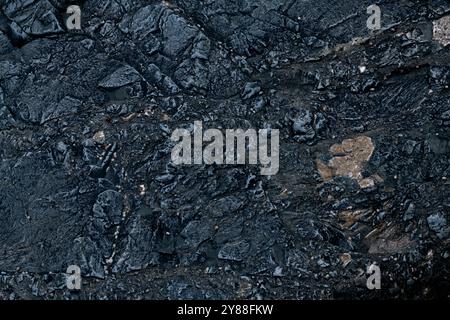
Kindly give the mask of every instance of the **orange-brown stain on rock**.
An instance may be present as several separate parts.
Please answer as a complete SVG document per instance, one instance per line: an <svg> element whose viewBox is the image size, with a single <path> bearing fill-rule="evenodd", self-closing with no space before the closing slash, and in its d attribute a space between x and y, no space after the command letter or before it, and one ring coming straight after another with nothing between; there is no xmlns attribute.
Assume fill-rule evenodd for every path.
<svg viewBox="0 0 450 320"><path fill-rule="evenodd" d="M326 163L324 163L320 160L316 161L318 170L324 181L328 181L337 176L348 177L356 180L361 188L365 188L373 186L376 180L382 179L378 176L373 176L369 178L363 178L362 173L364 166L370 159L374 150L374 145L370 137L364 136L359 136L352 139L344 139L341 144L335 144L330 147L330 152L334 157Z"/></svg>

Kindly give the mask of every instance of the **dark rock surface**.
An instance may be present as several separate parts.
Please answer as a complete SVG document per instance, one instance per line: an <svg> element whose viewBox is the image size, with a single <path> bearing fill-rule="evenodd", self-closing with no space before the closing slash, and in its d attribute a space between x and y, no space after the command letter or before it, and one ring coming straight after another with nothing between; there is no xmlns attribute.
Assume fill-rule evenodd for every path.
<svg viewBox="0 0 450 320"><path fill-rule="evenodd" d="M430 37L433 22L450 13L450 2L443 0L377 1L382 9L382 30L373 32L366 27L368 1L190 0L153 1L133 0L0 0L0 299L234 299L447 298L450 294L450 47ZM258 166L172 166L170 133L177 128L189 128L196 119L209 128L272 128L280 130L280 172L273 177L260 176ZM64 284L68 265L79 265L84 283L80 291L69 291ZM65 30L66 8L73 3L82 9L82 30ZM369 291L366 286L366 268L375 261L381 268L382 290Z"/></svg>

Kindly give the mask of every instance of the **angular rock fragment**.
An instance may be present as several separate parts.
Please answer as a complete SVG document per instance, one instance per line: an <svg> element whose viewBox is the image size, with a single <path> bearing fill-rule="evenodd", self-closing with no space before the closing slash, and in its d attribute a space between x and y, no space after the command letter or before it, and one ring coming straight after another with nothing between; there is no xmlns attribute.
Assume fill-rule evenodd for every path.
<svg viewBox="0 0 450 320"><path fill-rule="evenodd" d="M5 14L9 21L13 37L19 40L27 40L28 36L41 36L64 32L56 16L56 10L50 2L46 0L34 0L30 1L24 0L18 0L3 4L3 9Z"/></svg>
<svg viewBox="0 0 450 320"><path fill-rule="evenodd" d="M228 260L235 261L239 262L243 260L250 249L250 244L246 241L242 240L242 241L235 242L233 243L229 243L223 246L220 250L218 254L218 258L224 260Z"/></svg>
<svg viewBox="0 0 450 320"><path fill-rule="evenodd" d="M111 74L106 77L100 81L99 86L103 88L110 89L119 88L139 81L143 78L141 76L135 69L128 65L126 65L116 70Z"/></svg>
<svg viewBox="0 0 450 320"><path fill-rule="evenodd" d="M447 221L443 215L439 214L433 214L428 217L427 220L430 229L434 231L440 239L442 239L447 238L450 234L450 228L447 223Z"/></svg>
<svg viewBox="0 0 450 320"><path fill-rule="evenodd" d="M196 248L203 242L211 238L214 232L213 225L208 221L190 221L180 234L183 239L179 241L178 246L179 249L187 248L191 249Z"/></svg>
<svg viewBox="0 0 450 320"><path fill-rule="evenodd" d="M93 207L93 216L97 223L106 229L112 227L110 226L116 225L120 222L122 217L123 201L122 195L116 191L112 190L107 190L98 195L97 200Z"/></svg>

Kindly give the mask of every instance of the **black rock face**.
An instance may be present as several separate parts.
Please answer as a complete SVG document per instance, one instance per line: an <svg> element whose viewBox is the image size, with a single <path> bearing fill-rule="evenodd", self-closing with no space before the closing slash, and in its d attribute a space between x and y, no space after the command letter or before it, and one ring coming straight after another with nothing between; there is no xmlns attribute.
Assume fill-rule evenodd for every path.
<svg viewBox="0 0 450 320"><path fill-rule="evenodd" d="M84 1L0 0L0 299L296 299L447 298L450 294L450 49L448 45L450 2L442 0L377 1L381 9L381 31L367 29L367 8L373 1L185 0L159 1L127 0L88 0ZM261 176L258 165L173 165L171 133L178 128L192 129L194 121L202 121L204 128L278 129L280 133L280 166L277 175ZM69 290L66 286L66 269L73 264L81 268L82 290ZM375 262L381 269L381 290L368 290L366 268ZM81 7L81 30L66 29L67 9L71 4Z"/></svg>

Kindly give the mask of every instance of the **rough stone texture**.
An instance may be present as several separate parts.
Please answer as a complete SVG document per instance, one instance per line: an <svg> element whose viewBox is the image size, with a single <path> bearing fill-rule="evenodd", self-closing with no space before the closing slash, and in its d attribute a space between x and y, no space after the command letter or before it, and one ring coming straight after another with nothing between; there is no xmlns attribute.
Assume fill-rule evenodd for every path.
<svg viewBox="0 0 450 320"><path fill-rule="evenodd" d="M450 223L450 46L446 45L444 23L450 13L450 2L442 0L377 1L382 9L382 30L374 32L366 29L367 8L373 1L185 0L160 1L128 0L43 1L0 0L0 299L236 299L445 298L449 296ZM205 128L272 128L280 130L280 172L272 177L259 176L259 166L172 166L170 133L177 128L191 128L194 120L202 120ZM80 292L66 290L64 272L74 263L82 268L83 286ZM72 3L82 6L82 30L65 31L66 7ZM365 269L374 261L382 270L382 290L369 291L365 284Z"/></svg>
<svg viewBox="0 0 450 320"><path fill-rule="evenodd" d="M323 164L319 159L317 162L317 167L322 177L326 182L337 176L346 177L357 180L360 186L366 188L374 185L374 181L368 178L364 179L362 173L363 165L369 161L374 151L374 147L370 138L365 136L359 136L352 139L346 139L340 144L335 144L330 147L330 153L335 156L327 162L329 164Z"/></svg>
<svg viewBox="0 0 450 320"><path fill-rule="evenodd" d="M440 19L434 21L433 24L433 38L435 39L443 45L446 46L450 44L450 18L449 16L445 16Z"/></svg>

